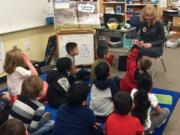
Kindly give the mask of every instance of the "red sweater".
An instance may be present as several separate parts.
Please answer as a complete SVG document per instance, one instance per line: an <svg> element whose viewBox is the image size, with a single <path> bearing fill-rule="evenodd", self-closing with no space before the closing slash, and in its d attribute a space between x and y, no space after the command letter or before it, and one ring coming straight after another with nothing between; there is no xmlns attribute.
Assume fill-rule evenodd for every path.
<svg viewBox="0 0 180 135"><path fill-rule="evenodd" d="M136 118L130 115L119 115L114 113L110 115L107 120L105 124L105 127L106 135L140 135L144 132L144 128L141 124L139 120L139 119Z"/></svg>
<svg viewBox="0 0 180 135"><path fill-rule="evenodd" d="M124 77L120 80L119 85L120 89L126 91L130 93L132 89L136 87L136 83L134 78L134 74L136 70L137 66L136 58L137 58L139 51L137 48L134 48L130 53L128 56L127 63L127 71Z"/></svg>

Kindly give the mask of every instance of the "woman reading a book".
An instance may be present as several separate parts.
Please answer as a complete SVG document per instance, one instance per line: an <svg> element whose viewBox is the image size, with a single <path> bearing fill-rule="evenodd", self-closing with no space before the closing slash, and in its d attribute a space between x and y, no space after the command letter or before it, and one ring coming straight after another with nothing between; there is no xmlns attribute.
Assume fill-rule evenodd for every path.
<svg viewBox="0 0 180 135"><path fill-rule="evenodd" d="M161 56L163 52L163 45L165 41L165 35L163 26L160 21L159 21L157 16L157 12L156 8L152 5L148 5L143 8L140 18L140 34L139 39L135 39L134 42L134 44L139 48L139 56L137 57L141 58L142 56L157 57Z"/></svg>

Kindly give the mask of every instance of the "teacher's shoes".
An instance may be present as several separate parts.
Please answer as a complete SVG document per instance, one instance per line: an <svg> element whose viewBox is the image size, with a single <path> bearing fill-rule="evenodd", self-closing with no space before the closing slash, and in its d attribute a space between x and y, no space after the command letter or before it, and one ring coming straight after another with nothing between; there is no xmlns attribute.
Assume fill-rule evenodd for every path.
<svg viewBox="0 0 180 135"><path fill-rule="evenodd" d="M167 41L166 41L165 45L166 43L166 47L171 48L175 48L179 45L178 44L177 42L173 42L169 40Z"/></svg>

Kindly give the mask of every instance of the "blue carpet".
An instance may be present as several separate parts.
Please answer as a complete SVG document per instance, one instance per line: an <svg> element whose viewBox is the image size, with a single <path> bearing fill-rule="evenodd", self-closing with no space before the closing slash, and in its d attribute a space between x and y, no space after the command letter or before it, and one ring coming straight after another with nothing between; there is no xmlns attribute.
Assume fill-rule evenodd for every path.
<svg viewBox="0 0 180 135"><path fill-rule="evenodd" d="M180 96L180 93L179 92L175 92L170 90L159 89L157 88L153 88L152 93L162 94L167 95L169 95L173 97L172 105L162 104L160 104L161 107L165 107L170 109L171 113L169 117L170 117L173 111ZM162 135L163 132L166 126L169 119L168 118L167 122L160 126L159 128L155 129L154 133L152 134L155 135Z"/></svg>
<svg viewBox="0 0 180 135"><path fill-rule="evenodd" d="M170 109L171 113L169 117L170 117L173 111L180 96L180 93L169 90L160 89L156 88L153 88L152 93L160 94L169 95L173 97L172 105L164 104L160 104L161 107L165 107ZM162 125L154 131L153 135L162 135L163 132L166 126L169 119L168 118L167 122ZM48 105L46 105L46 110L47 112L51 112L52 116L53 121L54 120L56 119L57 111L57 110L52 108ZM89 95L87 100L89 101L90 100L90 96Z"/></svg>
<svg viewBox="0 0 180 135"><path fill-rule="evenodd" d="M52 120L56 120L57 111L58 110L51 107L47 104L46 106L45 104L45 112L50 112L51 114L51 118Z"/></svg>

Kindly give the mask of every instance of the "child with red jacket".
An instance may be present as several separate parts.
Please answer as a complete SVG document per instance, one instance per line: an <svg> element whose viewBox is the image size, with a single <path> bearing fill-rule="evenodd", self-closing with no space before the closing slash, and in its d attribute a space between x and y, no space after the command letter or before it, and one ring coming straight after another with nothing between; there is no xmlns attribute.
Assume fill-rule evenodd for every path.
<svg viewBox="0 0 180 135"><path fill-rule="evenodd" d="M134 47L128 56L127 63L127 72L123 78L119 81L119 88L124 91L126 91L130 93L133 88L136 88L136 80L137 76L138 76L145 73L146 74L148 74L147 70L151 67L152 63L150 59L146 56L144 56L139 60L137 62L137 57L139 53L139 49L135 47L135 49Z"/></svg>

